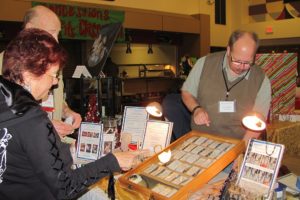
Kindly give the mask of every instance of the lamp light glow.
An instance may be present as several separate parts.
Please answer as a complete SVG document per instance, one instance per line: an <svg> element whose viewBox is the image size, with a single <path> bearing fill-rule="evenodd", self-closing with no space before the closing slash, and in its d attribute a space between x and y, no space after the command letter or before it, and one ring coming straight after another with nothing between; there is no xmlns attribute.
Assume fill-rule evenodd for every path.
<svg viewBox="0 0 300 200"><path fill-rule="evenodd" d="M266 123L258 117L255 115L250 115L252 116L247 116L242 119L242 122L245 127L251 130L256 131L263 131L266 127Z"/></svg>
<svg viewBox="0 0 300 200"><path fill-rule="evenodd" d="M164 164L170 161L171 157L172 154L170 148L167 152L165 151L159 154L158 157L159 161Z"/></svg>
<svg viewBox="0 0 300 200"><path fill-rule="evenodd" d="M146 111L151 115L157 117L161 117L162 115L162 109L161 105L157 102L153 102L149 104L148 104L146 108Z"/></svg>

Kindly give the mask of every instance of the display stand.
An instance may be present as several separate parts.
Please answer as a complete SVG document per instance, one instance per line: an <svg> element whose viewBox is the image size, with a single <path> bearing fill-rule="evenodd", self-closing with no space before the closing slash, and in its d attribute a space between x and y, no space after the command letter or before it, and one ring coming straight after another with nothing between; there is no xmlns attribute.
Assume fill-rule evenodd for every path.
<svg viewBox="0 0 300 200"><path fill-rule="evenodd" d="M232 162L238 155L244 151L245 145L243 141L235 139L220 137L213 135L195 131L191 131L170 145L162 151L142 163L137 167L119 178L120 184L129 189L138 191L142 193L149 194L155 199L159 199L163 200L168 199L187 199L189 195L199 189ZM172 154L171 160L164 164L160 163L158 156L161 153L168 150L171 150Z"/></svg>
<svg viewBox="0 0 300 200"><path fill-rule="evenodd" d="M268 200L272 198L273 191L280 166L284 151L284 146L280 144L273 143L254 139L251 139L248 144L247 151L246 151L242 166L240 170L237 182L237 185L254 194L258 194Z"/></svg>

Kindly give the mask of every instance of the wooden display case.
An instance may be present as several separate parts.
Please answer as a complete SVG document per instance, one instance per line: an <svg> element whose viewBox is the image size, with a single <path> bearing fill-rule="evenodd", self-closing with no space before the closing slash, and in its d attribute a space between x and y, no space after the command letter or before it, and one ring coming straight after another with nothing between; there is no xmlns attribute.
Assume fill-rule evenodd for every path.
<svg viewBox="0 0 300 200"><path fill-rule="evenodd" d="M131 190L139 191L140 193L147 194L153 199L165 200L166 199L186 199L194 192L210 180L234 160L245 150L245 146L244 141L230 138L226 138L195 131L192 131L177 140L162 151L171 150L172 154L171 160L167 163L163 164L159 161L158 156L161 152L156 154L142 163L134 169L128 172L119 178L120 184L124 187L126 187Z"/></svg>

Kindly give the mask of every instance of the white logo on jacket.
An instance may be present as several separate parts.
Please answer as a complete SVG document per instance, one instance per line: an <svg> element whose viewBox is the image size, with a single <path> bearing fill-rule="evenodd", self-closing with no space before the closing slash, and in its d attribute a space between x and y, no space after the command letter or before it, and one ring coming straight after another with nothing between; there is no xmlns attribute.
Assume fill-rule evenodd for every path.
<svg viewBox="0 0 300 200"><path fill-rule="evenodd" d="M5 128L1 129L0 130L0 183L2 183L3 179L2 175L3 175L6 169L6 149L8 145L8 139L9 141L12 137L12 135L7 132L9 131Z"/></svg>

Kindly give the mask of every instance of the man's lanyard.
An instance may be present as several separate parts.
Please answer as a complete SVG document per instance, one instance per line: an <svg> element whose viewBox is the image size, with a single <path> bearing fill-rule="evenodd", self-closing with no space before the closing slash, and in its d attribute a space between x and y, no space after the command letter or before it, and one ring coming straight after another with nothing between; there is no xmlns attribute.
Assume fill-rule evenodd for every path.
<svg viewBox="0 0 300 200"><path fill-rule="evenodd" d="M223 64L222 65L222 73L224 81L226 88L227 92L226 90L226 99L225 99L227 102L230 92L230 90L244 79L247 75L250 70L250 67L244 76L238 81L229 88L227 82L226 77L225 79L225 74Z"/></svg>

